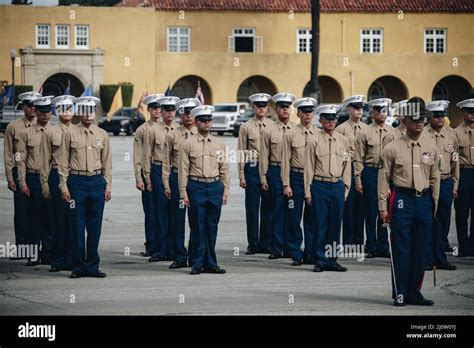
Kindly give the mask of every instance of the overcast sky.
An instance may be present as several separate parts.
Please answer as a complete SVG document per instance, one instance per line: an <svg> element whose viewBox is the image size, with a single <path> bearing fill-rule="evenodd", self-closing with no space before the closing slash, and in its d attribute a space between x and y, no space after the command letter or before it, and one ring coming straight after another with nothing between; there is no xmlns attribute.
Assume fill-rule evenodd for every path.
<svg viewBox="0 0 474 348"><path fill-rule="evenodd" d="M58 0L30 0L28 1L34 3L31 5L36 6L54 6L58 5ZM9 5L11 4L11 0L0 0L0 5Z"/></svg>

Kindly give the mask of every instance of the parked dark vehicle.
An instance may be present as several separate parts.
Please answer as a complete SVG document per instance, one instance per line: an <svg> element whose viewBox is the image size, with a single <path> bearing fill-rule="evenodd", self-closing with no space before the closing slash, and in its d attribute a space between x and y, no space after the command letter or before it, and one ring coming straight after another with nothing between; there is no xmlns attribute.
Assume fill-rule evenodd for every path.
<svg viewBox="0 0 474 348"><path fill-rule="evenodd" d="M105 131L113 133L114 135L118 135L122 132L128 135L132 135L140 125L144 123L145 119L143 115L139 113L137 108L133 107L122 107L114 113L110 121L108 121L106 114L99 122L99 127L105 130Z"/></svg>
<svg viewBox="0 0 474 348"><path fill-rule="evenodd" d="M253 110L249 109L247 110L245 110L243 114L238 117L234 124L233 131L232 133L234 137L238 137L239 131L241 125L249 120L255 116L255 114Z"/></svg>

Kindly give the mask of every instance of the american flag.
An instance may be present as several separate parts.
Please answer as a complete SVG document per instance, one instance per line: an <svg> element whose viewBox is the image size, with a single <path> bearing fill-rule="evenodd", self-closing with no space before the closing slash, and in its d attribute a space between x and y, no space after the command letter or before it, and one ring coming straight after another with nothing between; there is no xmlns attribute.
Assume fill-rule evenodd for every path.
<svg viewBox="0 0 474 348"><path fill-rule="evenodd" d="M200 101L201 105L204 105L204 95L203 95L200 83L200 80L198 80L198 84L197 89L195 96L195 98L196 98Z"/></svg>

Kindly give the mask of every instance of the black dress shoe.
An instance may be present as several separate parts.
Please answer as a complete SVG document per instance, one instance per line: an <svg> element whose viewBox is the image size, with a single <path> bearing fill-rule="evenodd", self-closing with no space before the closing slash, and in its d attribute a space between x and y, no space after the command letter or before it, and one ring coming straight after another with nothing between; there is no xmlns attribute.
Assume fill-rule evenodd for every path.
<svg viewBox="0 0 474 348"><path fill-rule="evenodd" d="M431 265L427 266L426 265L425 271L432 271L433 270L433 266Z"/></svg>
<svg viewBox="0 0 474 348"><path fill-rule="evenodd" d="M247 250L245 254L248 255L253 255L257 253L257 249L251 248L247 249Z"/></svg>
<svg viewBox="0 0 474 348"><path fill-rule="evenodd" d="M201 274L201 270L197 268L192 268L190 272L190 275L196 275Z"/></svg>
<svg viewBox="0 0 474 348"><path fill-rule="evenodd" d="M377 257L384 258L390 258L390 254L388 253L379 253L378 252Z"/></svg>
<svg viewBox="0 0 474 348"><path fill-rule="evenodd" d="M52 266L51 267L49 270L49 272L52 272L53 273L61 271L61 268L56 267Z"/></svg>
<svg viewBox="0 0 474 348"><path fill-rule="evenodd" d="M149 262L153 262L166 261L166 258L156 257L153 256L149 258L148 261Z"/></svg>
<svg viewBox="0 0 474 348"><path fill-rule="evenodd" d="M319 265L315 265L313 271L314 272L322 272L324 271L322 267Z"/></svg>
<svg viewBox="0 0 474 348"><path fill-rule="evenodd" d="M152 253L148 251L142 252L144 251L140 252L140 256L144 257L148 257L152 256Z"/></svg>
<svg viewBox="0 0 474 348"><path fill-rule="evenodd" d="M376 254L371 252L370 252L366 254L365 258L370 258L368 259L372 258L376 258Z"/></svg>
<svg viewBox="0 0 474 348"><path fill-rule="evenodd" d="M260 254L271 254L271 252L270 248L257 248L257 253Z"/></svg>
<svg viewBox="0 0 474 348"><path fill-rule="evenodd" d="M435 303L431 300L429 300L425 298L420 298L422 299L412 300L407 300L406 303L412 305L427 306L431 306Z"/></svg>
<svg viewBox="0 0 474 348"><path fill-rule="evenodd" d="M457 268L458 267L454 265L449 263L448 261L447 263L436 267L438 268L436 269L445 270L456 270Z"/></svg>
<svg viewBox="0 0 474 348"><path fill-rule="evenodd" d="M34 261L29 260L26 264L26 266L36 266L41 264L41 261L40 260Z"/></svg>
<svg viewBox="0 0 474 348"><path fill-rule="evenodd" d="M74 279L82 277L83 275L82 273L76 272L73 271L69 277L70 278Z"/></svg>
<svg viewBox="0 0 474 348"><path fill-rule="evenodd" d="M394 300L393 303L394 306L401 307L406 306L406 303L404 301L400 301Z"/></svg>
<svg viewBox="0 0 474 348"><path fill-rule="evenodd" d="M455 256L458 257L466 257L467 256L466 253L459 251L457 255Z"/></svg>
<svg viewBox="0 0 474 348"><path fill-rule="evenodd" d="M169 267L170 269L174 269L185 268L187 267L187 263L186 262L182 263L181 263L174 261Z"/></svg>
<svg viewBox="0 0 474 348"><path fill-rule="evenodd" d="M219 267L215 267L217 268L205 268L202 273L221 274L225 274L226 272L226 270Z"/></svg>
<svg viewBox="0 0 474 348"><path fill-rule="evenodd" d="M281 256L279 254L271 253L268 257L268 259L279 259Z"/></svg>
<svg viewBox="0 0 474 348"><path fill-rule="evenodd" d="M97 271L89 273L87 273L87 277L100 278L105 278L107 276L106 273L102 272L99 270L97 270Z"/></svg>
<svg viewBox="0 0 474 348"><path fill-rule="evenodd" d="M445 252L449 252L450 253L454 251L453 247L452 246L448 246L445 250Z"/></svg>
<svg viewBox="0 0 474 348"><path fill-rule="evenodd" d="M333 266L327 266L326 265L325 270L329 271L342 272L346 272L347 270L347 268L343 266L336 262Z"/></svg>
<svg viewBox="0 0 474 348"><path fill-rule="evenodd" d="M300 260L294 260L291 264L291 266L301 266L303 262Z"/></svg>

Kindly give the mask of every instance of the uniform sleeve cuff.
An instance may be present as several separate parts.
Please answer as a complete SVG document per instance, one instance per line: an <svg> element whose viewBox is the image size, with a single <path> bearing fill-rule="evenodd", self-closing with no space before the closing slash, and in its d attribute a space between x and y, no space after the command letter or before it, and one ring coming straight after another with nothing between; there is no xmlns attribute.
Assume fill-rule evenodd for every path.
<svg viewBox="0 0 474 348"><path fill-rule="evenodd" d="M362 186L362 181L360 176L356 176L354 179L355 179L355 184L358 186Z"/></svg>
<svg viewBox="0 0 474 348"><path fill-rule="evenodd" d="M106 187L106 191L111 192L112 188L112 185L111 184L107 184Z"/></svg>
<svg viewBox="0 0 474 348"><path fill-rule="evenodd" d="M389 210L387 208L387 202L385 201L380 201L379 204L379 211L385 211Z"/></svg>
<svg viewBox="0 0 474 348"><path fill-rule="evenodd" d="M180 191L180 197L183 199L188 198L187 192L185 191Z"/></svg>

